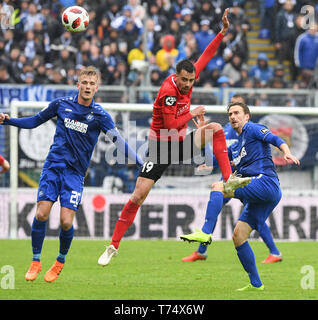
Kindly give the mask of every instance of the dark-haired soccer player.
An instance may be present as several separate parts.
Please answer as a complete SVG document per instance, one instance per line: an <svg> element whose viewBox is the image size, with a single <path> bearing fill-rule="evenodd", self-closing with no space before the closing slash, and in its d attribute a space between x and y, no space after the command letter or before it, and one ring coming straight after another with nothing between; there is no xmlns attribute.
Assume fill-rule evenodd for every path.
<svg viewBox="0 0 318 320"><path fill-rule="evenodd" d="M1 169L0 173L4 173L8 171L10 169L10 165L8 161L2 156L0 154L0 163Z"/></svg>
<svg viewBox="0 0 318 320"><path fill-rule="evenodd" d="M204 224L201 230L196 230L194 233L180 236L181 239L192 242L200 242L198 249L188 256L182 258L182 262L193 262L199 260L206 260L208 255L206 254L207 249L207 243L210 241L212 233L213 233L216 225L219 213L214 210L214 204L212 191L207 205ZM282 255L275 244L273 237L271 233L270 229L265 222L263 226L259 231L260 236L268 248L269 250L269 256L261 263L273 263L277 262L282 261ZM225 135L228 147L237 142L239 137L238 133L234 130L229 121L224 128ZM245 100L243 96L237 94L231 97L230 103L236 102L245 103ZM223 201L222 207L229 202L232 198L224 198ZM215 161L213 163L217 164Z"/></svg>
<svg viewBox="0 0 318 320"><path fill-rule="evenodd" d="M38 188L36 212L31 231L33 256L31 265L25 276L26 280L35 280L41 269L41 264L40 260L43 242L45 237L47 221L53 204L59 196L61 205L60 216L61 229L59 237L60 243L59 253L55 262L45 275L45 281L51 282L57 279L64 265L66 256L69 250L74 234L73 222L74 216L81 202L85 174L88 168L92 153L101 131L116 138L116 144L119 151L142 166L142 162L119 134L111 117L102 107L94 102L94 97L100 81L100 73L95 67L87 67L80 72L77 85L78 94L71 97L59 98L51 102L48 107L34 116L16 119L12 119L6 114L0 114L0 123L6 124L28 129L34 128L54 117L57 117L56 132L42 171Z"/></svg>
<svg viewBox="0 0 318 320"><path fill-rule="evenodd" d="M214 55L221 41L229 28L229 22L227 18L228 9L226 9L222 18L223 28L213 40L194 64L189 60L181 60L176 67L176 74L170 75L163 83L158 93L153 106L153 112L148 143L149 154L148 159L144 164L137 180L135 189L130 199L124 207L114 229L111 243L100 257L98 263L103 266L108 265L113 256L117 255L120 241L127 230L134 220L139 208L146 198L151 189L171 163L176 163L193 158L194 155L200 154L202 148L213 140L213 151L221 170L226 189L233 189L249 183L249 179L242 179L231 176L232 172L227 153L226 143L222 126L217 123L209 123L203 120L205 106L199 106L190 111L190 103L194 81ZM199 117L198 127L196 131L186 135L187 122L195 117Z"/></svg>
<svg viewBox="0 0 318 320"><path fill-rule="evenodd" d="M239 199L245 205L237 222L232 236L235 248L239 259L244 269L247 273L250 279L250 283L244 287L237 290L239 291L254 290L264 290L264 286L260 279L256 266L254 254L248 242L248 238L252 230L260 231L264 225L266 220L281 199L281 190L277 174L272 159L270 145L274 145L282 151L286 161L299 165L300 163L298 159L292 155L288 146L285 141L270 132L268 128L263 125L254 123L250 119L250 111L247 105L239 102L230 103L227 109L229 120L232 126L239 135L238 142L229 147L229 158L233 161L238 173L245 177L251 177L251 181L245 188L239 188L232 192L226 192L222 182L213 183L211 194L216 195L211 210L215 210L214 216L218 214L222 207L224 197L233 197Z"/></svg>

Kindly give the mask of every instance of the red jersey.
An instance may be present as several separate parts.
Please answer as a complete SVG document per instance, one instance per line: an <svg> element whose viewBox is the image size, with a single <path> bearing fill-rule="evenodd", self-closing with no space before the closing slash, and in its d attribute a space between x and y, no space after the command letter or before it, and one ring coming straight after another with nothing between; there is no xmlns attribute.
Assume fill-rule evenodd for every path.
<svg viewBox="0 0 318 320"><path fill-rule="evenodd" d="M189 90L187 94L181 94L174 80L175 75L171 75L165 79L158 93L153 106L153 112L150 130L149 139L153 140L170 141L182 141L186 135L187 123L192 117L190 113L190 104L193 87ZM214 55L223 37L223 36L220 32L211 42L204 51L198 60L195 64L196 71L195 78L197 79L200 73Z"/></svg>

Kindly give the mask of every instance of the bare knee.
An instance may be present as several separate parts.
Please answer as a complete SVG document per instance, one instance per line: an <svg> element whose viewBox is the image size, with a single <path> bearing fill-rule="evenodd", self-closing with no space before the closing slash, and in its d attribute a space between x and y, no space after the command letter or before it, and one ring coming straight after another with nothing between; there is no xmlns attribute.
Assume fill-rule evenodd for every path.
<svg viewBox="0 0 318 320"><path fill-rule="evenodd" d="M38 202L37 204L36 213L35 215L37 220L40 221L44 221L48 220L50 213L50 212L52 205L50 202L46 202L47 201L43 202Z"/></svg>
<svg viewBox="0 0 318 320"><path fill-rule="evenodd" d="M67 230L71 229L72 225L73 225L73 221L71 221L67 219L61 219L60 223L61 227L64 231L68 231Z"/></svg>
<svg viewBox="0 0 318 320"><path fill-rule="evenodd" d="M139 205L143 205L142 204L146 198L148 193L146 193L139 189L135 189L135 190L131 196L130 200L134 203Z"/></svg>
<svg viewBox="0 0 318 320"><path fill-rule="evenodd" d="M150 179L144 178L139 177L137 180L135 189L130 199L133 203L140 205L144 202L152 187L154 183L154 181Z"/></svg>
<svg viewBox="0 0 318 320"><path fill-rule="evenodd" d="M251 233L252 229L247 223L242 221L238 221L237 225L235 227L232 235L232 239L235 247L237 247L243 244L248 238L250 233Z"/></svg>

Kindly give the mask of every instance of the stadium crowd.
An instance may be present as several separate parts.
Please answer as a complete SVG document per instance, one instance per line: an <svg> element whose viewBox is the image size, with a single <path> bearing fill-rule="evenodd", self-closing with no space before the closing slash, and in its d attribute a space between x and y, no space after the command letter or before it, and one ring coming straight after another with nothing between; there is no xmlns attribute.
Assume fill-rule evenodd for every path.
<svg viewBox="0 0 318 320"><path fill-rule="evenodd" d="M308 30L303 29L300 8L307 3L317 10L318 6L308 1L282 0L259 0L257 6L261 20L260 38L269 38L275 46L279 65L273 68L268 64L268 56L264 53L259 54L256 66L247 66L248 52L247 33L251 28L244 10L245 0L236 1L204 0L158 0L154 1L124 0L85 1L81 0L37 0L33 1L25 0L12 1L4 0L1 6L2 13L9 4L16 9L13 29L0 28L0 83L41 84L65 84L74 85L77 80L77 75L82 66L93 65L102 70L102 85L116 85L137 86L143 83L145 75L145 65L138 62L147 60L149 85L158 86L167 75L174 73L176 63L185 58L196 59L220 29L219 21L225 8L231 7L230 15L231 29L223 40L219 50L199 79L197 86L205 87L308 88L315 81L314 72L318 73L317 61L318 39L317 25ZM60 16L65 7L79 4L89 12L90 22L88 29L85 33L77 34L66 32L61 23ZM291 67L291 79L287 81L284 75L283 60L289 60ZM144 28L148 29L146 35L147 48L144 48ZM145 1L147 6L142 6Z"/></svg>

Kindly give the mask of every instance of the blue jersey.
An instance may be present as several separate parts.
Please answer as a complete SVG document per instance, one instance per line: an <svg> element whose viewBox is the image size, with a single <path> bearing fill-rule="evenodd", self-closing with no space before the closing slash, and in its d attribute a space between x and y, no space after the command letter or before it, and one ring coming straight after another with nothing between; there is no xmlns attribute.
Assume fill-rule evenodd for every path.
<svg viewBox="0 0 318 320"><path fill-rule="evenodd" d="M238 140L239 135L238 134L232 127L230 123L227 123L224 127L224 131L227 147L231 146L232 144L237 142Z"/></svg>
<svg viewBox="0 0 318 320"><path fill-rule="evenodd" d="M88 168L92 153L101 131L105 133L109 130L113 129L115 125L110 115L99 105L95 104L93 100L90 106L84 106L78 103L78 96L71 97L59 98L51 102L47 108L43 110L38 114L44 122L56 116L57 116L56 132L54 137L54 141L50 148L47 158L48 161L64 163L73 168L79 173L84 176Z"/></svg>
<svg viewBox="0 0 318 320"><path fill-rule="evenodd" d="M267 127L263 125L254 123L250 121L243 126L242 133L239 135L237 143L232 144L228 149L229 151L229 159L232 160L238 173L244 176L255 176L262 174L272 177L277 177L275 166L272 159L270 144L271 144L279 148L281 144L285 142L280 138L271 133Z"/></svg>

